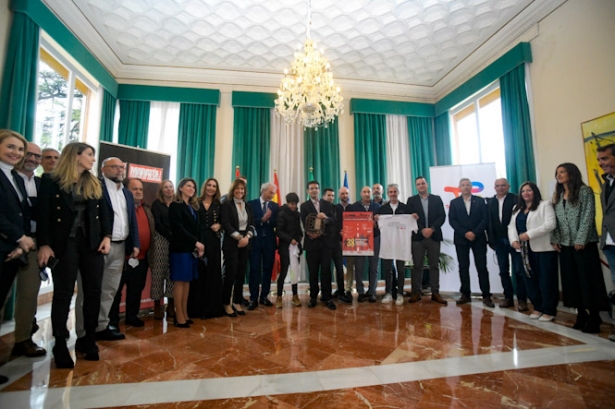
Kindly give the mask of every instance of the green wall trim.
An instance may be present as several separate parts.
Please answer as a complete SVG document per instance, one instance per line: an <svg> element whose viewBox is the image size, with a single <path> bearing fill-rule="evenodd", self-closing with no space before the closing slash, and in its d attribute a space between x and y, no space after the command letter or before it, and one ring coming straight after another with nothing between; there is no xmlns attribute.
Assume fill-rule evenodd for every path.
<svg viewBox="0 0 615 409"><path fill-rule="evenodd" d="M220 91L215 89L208 89L186 88L140 85L120 84L118 88L118 99L122 100L145 101L164 101L169 102L192 103L220 106Z"/></svg>
<svg viewBox="0 0 615 409"><path fill-rule="evenodd" d="M235 109L235 107L268 108L274 108L275 104L274 100L279 96L275 93L248 92L242 91L232 91L232 105Z"/></svg>
<svg viewBox="0 0 615 409"><path fill-rule="evenodd" d="M47 33L77 61L110 93L116 98L118 89L118 84L115 79L109 72L57 17L43 4L41 0L11 0L10 8L14 12L21 12L27 15L43 30Z"/></svg>
<svg viewBox="0 0 615 409"><path fill-rule="evenodd" d="M350 113L377 114L402 115L407 116L430 117L434 117L434 105L425 103L377 100L351 98L350 101Z"/></svg>
<svg viewBox="0 0 615 409"><path fill-rule="evenodd" d="M450 93L438 101L435 105L435 115L438 116L498 79L518 66L527 62L532 62L532 56L530 43L525 42L521 42L480 72Z"/></svg>

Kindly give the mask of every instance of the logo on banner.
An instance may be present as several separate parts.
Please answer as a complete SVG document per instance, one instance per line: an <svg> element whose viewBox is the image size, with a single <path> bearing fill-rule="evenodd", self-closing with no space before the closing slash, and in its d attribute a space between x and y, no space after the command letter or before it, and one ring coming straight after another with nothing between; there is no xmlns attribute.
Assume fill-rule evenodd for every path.
<svg viewBox="0 0 615 409"><path fill-rule="evenodd" d="M136 178L141 180L144 182L156 183L160 183L163 179L163 169L161 168L150 167L144 165L130 164L128 171L128 178Z"/></svg>
<svg viewBox="0 0 615 409"><path fill-rule="evenodd" d="M472 183L472 188L471 192L472 194L476 194L482 192L484 189L484 184L480 182L474 181ZM445 186L444 189L445 192L452 193L454 194L455 198L459 197L461 193L459 187L455 186Z"/></svg>

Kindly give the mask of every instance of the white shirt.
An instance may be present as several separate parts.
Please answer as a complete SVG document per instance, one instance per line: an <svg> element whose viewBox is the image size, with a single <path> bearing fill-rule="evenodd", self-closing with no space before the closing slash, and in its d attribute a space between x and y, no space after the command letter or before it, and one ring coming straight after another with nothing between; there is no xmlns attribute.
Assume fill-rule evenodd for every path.
<svg viewBox="0 0 615 409"><path fill-rule="evenodd" d="M102 177L105 183L108 191L112 206L114 215L112 234L112 241L125 241L129 234L127 206L126 199L120 183L119 189L116 183L106 177Z"/></svg>
<svg viewBox="0 0 615 409"><path fill-rule="evenodd" d="M412 253L411 249L412 243L411 239L412 233L418 231L418 226L416 220L410 215L403 214L401 215L379 215L378 224L380 231L380 249L379 256L381 259L398 260L412 260Z"/></svg>
<svg viewBox="0 0 615 409"><path fill-rule="evenodd" d="M499 218L500 223L502 220L502 216L504 200L505 200L506 196L505 196L501 198L497 198L497 195L496 198L498 199L499 211L498 210Z"/></svg>
<svg viewBox="0 0 615 409"><path fill-rule="evenodd" d="M472 196L467 200L462 196L466 210L468 215L470 214L471 206Z"/></svg>

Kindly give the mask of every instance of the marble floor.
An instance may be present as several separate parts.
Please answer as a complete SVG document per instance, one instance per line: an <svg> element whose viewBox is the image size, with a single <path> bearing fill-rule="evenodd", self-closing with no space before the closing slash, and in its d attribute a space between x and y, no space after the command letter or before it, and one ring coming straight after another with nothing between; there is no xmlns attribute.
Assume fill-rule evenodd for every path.
<svg viewBox="0 0 615 409"><path fill-rule="evenodd" d="M571 329L576 316L560 310L556 322L543 323L528 319L527 314L508 309L486 308L477 299L470 305L439 305L424 297L422 303L398 305L371 303L338 304L337 311L330 311L322 304L313 309L292 307L288 295L281 310L262 306L243 317L197 320L189 329L181 329L147 315L144 328L126 327L126 340L99 343L101 360L97 362L77 360L74 370L55 369L52 357L10 359L13 338L10 326L3 326L0 341L0 373L10 378L9 383L0 386L0 408L90 408L99 407L186 408L201 407L224 408L326 408L340 406L346 408L487 408L502 407L607 408L615 406L615 343L605 339L615 328L612 321L603 323L601 335L590 335ZM49 318L43 318L34 340L51 351L52 341ZM69 342L71 354L75 339L74 331ZM44 307L39 310L39 320L48 310Z"/></svg>

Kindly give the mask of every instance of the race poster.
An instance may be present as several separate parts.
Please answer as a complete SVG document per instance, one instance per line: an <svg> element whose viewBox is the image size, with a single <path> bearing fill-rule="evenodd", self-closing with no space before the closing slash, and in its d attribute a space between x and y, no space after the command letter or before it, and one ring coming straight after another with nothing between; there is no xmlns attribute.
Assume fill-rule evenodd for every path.
<svg viewBox="0 0 615 409"><path fill-rule="evenodd" d="M348 256L374 256L374 227L373 214L370 212L343 212L343 236L342 245L343 255Z"/></svg>

